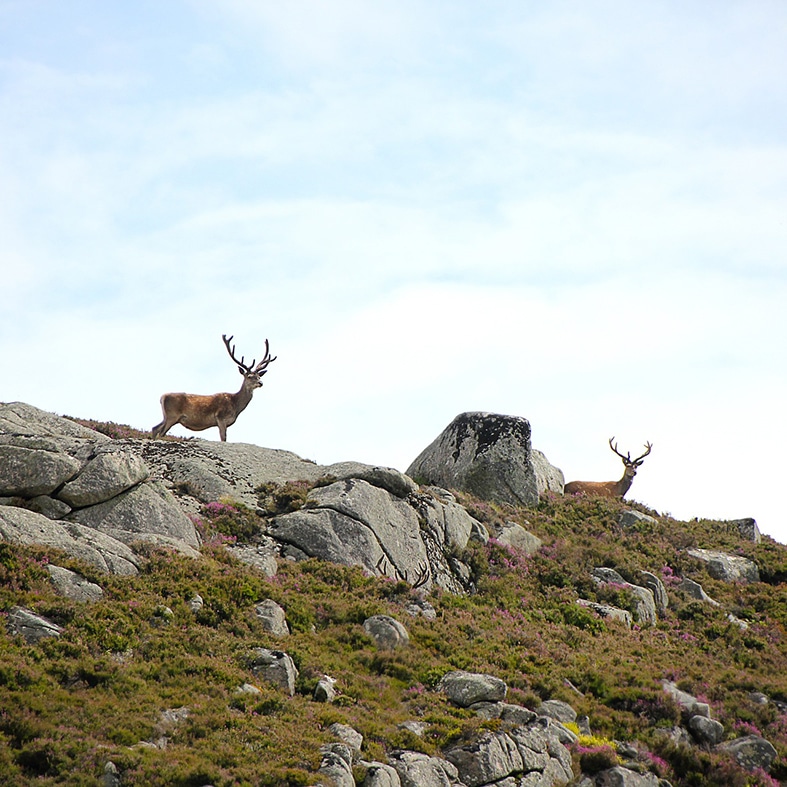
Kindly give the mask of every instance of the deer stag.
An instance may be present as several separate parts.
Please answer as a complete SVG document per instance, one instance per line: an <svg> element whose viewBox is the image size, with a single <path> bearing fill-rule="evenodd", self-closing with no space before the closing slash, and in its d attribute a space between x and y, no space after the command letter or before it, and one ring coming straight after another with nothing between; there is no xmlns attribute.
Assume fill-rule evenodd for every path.
<svg viewBox="0 0 787 787"><path fill-rule="evenodd" d="M563 493L568 495L580 493L615 498L623 498L630 488L638 469L652 450L652 445L649 441L645 444L646 452L632 460L628 451L626 457L618 451L617 444L613 444L614 436L609 441L610 448L621 458L624 464L624 476L617 482L592 482L574 481L565 485Z"/></svg>
<svg viewBox="0 0 787 787"><path fill-rule="evenodd" d="M266 373L268 365L277 358L270 356L268 339L265 340L265 354L261 361L255 365L255 359L247 365L243 356L238 360L235 356L235 346L230 344L234 336L222 336L228 353L243 376L243 384L237 393L219 393L211 395L198 395L183 393L165 393L160 399L164 421L153 427L151 434L153 439L163 436L174 424L179 424L193 431L200 431L216 426L219 430L221 441L226 441L226 432L228 427L235 423L238 416L250 403L254 390L262 386L261 377Z"/></svg>

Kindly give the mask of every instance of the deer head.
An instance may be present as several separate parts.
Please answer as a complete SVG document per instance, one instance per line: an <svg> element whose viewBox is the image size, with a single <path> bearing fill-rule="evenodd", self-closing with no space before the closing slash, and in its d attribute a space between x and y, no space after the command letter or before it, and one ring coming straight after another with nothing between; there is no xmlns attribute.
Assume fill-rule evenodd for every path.
<svg viewBox="0 0 787 787"><path fill-rule="evenodd" d="M652 445L649 441L645 445L646 451L638 457L632 460L629 451L624 457L618 450L616 442L613 446L614 437L609 439L609 444L614 453L622 459L624 466L624 476L633 480L638 468L643 464L644 460L652 450Z"/></svg>
<svg viewBox="0 0 787 787"><path fill-rule="evenodd" d="M255 365L256 361L253 359L249 365L245 364L245 357L241 356L240 362L235 355L235 345L230 344L234 336L221 335L228 353L237 366L238 370L244 377L244 387L248 387L250 391L262 386L261 378L267 371L267 366L277 358L270 355L268 338L265 341L265 353L261 361Z"/></svg>

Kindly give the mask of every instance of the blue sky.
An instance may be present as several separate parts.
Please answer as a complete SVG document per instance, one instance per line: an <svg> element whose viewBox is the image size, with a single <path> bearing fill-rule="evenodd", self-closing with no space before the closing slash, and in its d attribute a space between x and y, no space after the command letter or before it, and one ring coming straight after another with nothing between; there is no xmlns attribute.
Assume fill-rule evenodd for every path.
<svg viewBox="0 0 787 787"><path fill-rule="evenodd" d="M403 468L461 411L482 410L522 415L531 421L534 444L572 480L618 479L623 467L606 445L611 435L634 454L647 439L655 444L629 496L680 518L755 516L763 531L787 543L787 514L780 494L786 443L787 245L787 6L780 2L408 2L216 0L119 3L0 0L0 271L1 401L23 400L46 410L149 427L160 419L158 396L169 389L203 393L237 389L241 379L225 354L220 334L234 333L240 353L259 356L266 336L279 358L228 439L287 449L323 464L349 459Z"/></svg>

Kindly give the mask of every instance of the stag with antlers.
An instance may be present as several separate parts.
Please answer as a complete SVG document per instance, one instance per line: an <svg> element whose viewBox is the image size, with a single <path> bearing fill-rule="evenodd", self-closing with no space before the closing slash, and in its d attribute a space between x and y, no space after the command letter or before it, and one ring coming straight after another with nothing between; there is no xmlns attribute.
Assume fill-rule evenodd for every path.
<svg viewBox="0 0 787 787"><path fill-rule="evenodd" d="M228 353L243 377L241 389L236 393L219 393L211 395L199 395L183 393L165 393L160 399L163 416L163 421L152 428L151 436L155 439L164 435L177 423L193 431L200 431L216 426L219 430L221 441L226 441L226 432L228 427L235 423L238 416L250 403L254 390L262 386L261 377L267 372L267 366L277 358L270 355L268 338L265 342L265 355L259 363L253 360L247 365L243 355L239 361L235 354L235 345L231 345L233 336L222 335Z"/></svg>
<svg viewBox="0 0 787 787"><path fill-rule="evenodd" d="M568 495L581 493L614 498L623 498L631 486L638 469L652 450L652 445L649 441L645 445L646 451L637 458L632 459L629 451L625 456L618 451L617 444L613 445L614 437L609 440L610 447L616 455L620 457L624 464L624 476L617 482L593 482L573 481L565 485L563 493Z"/></svg>

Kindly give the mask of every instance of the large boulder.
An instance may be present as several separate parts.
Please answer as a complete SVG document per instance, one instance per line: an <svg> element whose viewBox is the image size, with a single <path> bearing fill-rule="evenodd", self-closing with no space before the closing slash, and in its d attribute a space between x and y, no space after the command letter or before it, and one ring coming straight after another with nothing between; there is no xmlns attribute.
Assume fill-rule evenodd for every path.
<svg viewBox="0 0 787 787"><path fill-rule="evenodd" d="M543 701L536 711L538 715L549 717L563 724L573 723L576 722L577 714L573 707L567 703L559 700L550 699Z"/></svg>
<svg viewBox="0 0 787 787"><path fill-rule="evenodd" d="M49 494L78 473L82 463L68 455L48 450L6 444L0 446L0 465L4 469L0 479L0 496L12 496L21 495L29 497Z"/></svg>
<svg viewBox="0 0 787 787"><path fill-rule="evenodd" d="M286 691L290 696L294 695L296 682L299 674L293 660L287 653L263 648L257 648L250 654L249 663L250 669L254 675L276 685Z"/></svg>
<svg viewBox="0 0 787 787"><path fill-rule="evenodd" d="M51 581L57 594L75 601L82 603L101 600L104 594L102 588L98 585L89 581L79 574L68 569L49 563L46 567L50 575Z"/></svg>
<svg viewBox="0 0 787 787"><path fill-rule="evenodd" d="M313 557L341 564L361 566L371 573L376 573L378 566L383 566L386 557L373 530L358 520L330 509L304 509L275 518L269 527L269 532L274 539L283 545L281 554L295 559Z"/></svg>
<svg viewBox="0 0 787 787"><path fill-rule="evenodd" d="M602 618L620 622L630 629L633 623L632 615L628 610L624 610L610 605L606 605L580 598L576 600L577 605L581 606L593 612Z"/></svg>
<svg viewBox="0 0 787 787"><path fill-rule="evenodd" d="M777 755L776 749L770 742L758 735L750 735L722 743L717 748L726 752L733 756L739 765L751 771L758 769L769 771L772 764Z"/></svg>
<svg viewBox="0 0 787 787"><path fill-rule="evenodd" d="M508 521L500 525L495 527L492 534L497 541L507 546L509 546L521 551L528 555L534 554L542 547L543 543L541 539L515 522Z"/></svg>
<svg viewBox="0 0 787 787"><path fill-rule="evenodd" d="M540 717L527 725L516 728L509 733L516 744L523 761L523 769L530 774L534 772L542 774L538 784L549 785L564 785L573 779L571 755L566 747L561 741L555 725L550 719Z"/></svg>
<svg viewBox="0 0 787 787"><path fill-rule="evenodd" d="M523 771L523 763L521 755L514 741L506 733L486 733L477 740L454 748L446 752L446 758L456 766L463 784L474 787L491 783Z"/></svg>
<svg viewBox="0 0 787 787"><path fill-rule="evenodd" d="M72 557L83 560L101 570L109 573L129 575L137 573L140 562L137 556L127 545L108 535L76 523L54 521L42 515L22 508L11 506L0 506L0 540L19 545L42 545L62 551Z"/></svg>
<svg viewBox="0 0 787 787"><path fill-rule="evenodd" d="M669 605L669 598L664 584L661 579L651 572L641 570L639 573L643 580L643 585L652 592L657 614L663 618Z"/></svg>
<svg viewBox="0 0 787 787"><path fill-rule="evenodd" d="M636 608L635 613L638 622L654 626L657 622L657 611L653 591L648 588L628 583L616 570L606 567L597 567L592 570L591 574L594 581L599 585L610 584L626 590L634 596Z"/></svg>
<svg viewBox="0 0 787 787"><path fill-rule="evenodd" d="M121 450L103 450L90 460L74 479L65 484L57 494L58 498L73 508L85 507L106 501L145 481L150 474L143 460L129 451Z"/></svg>
<svg viewBox="0 0 787 787"><path fill-rule="evenodd" d="M268 534L282 545L283 555L290 557L314 557L343 564L360 566L369 572L403 580L427 589L435 585L450 591L462 590L461 582L455 573L462 567L446 553L458 547L464 547L474 531L482 532L483 527L454 502L427 495L412 495L406 500L386 489L363 480L351 478L313 489L301 510L276 517L269 526Z"/></svg>
<svg viewBox="0 0 787 787"><path fill-rule="evenodd" d="M628 509L621 512L618 518L620 526L626 529L641 529L658 525L658 520L653 517L643 513L634 509Z"/></svg>
<svg viewBox="0 0 787 787"><path fill-rule="evenodd" d="M289 627L286 621L286 614L283 608L272 599L266 599L255 606L255 614L261 625L264 631L278 637L288 636L290 633Z"/></svg>
<svg viewBox="0 0 787 787"><path fill-rule="evenodd" d="M552 465L548 460L544 453L536 449L532 449L531 456L532 464L535 472L537 487L539 495L549 492L557 494L562 494L564 489L565 482L562 470Z"/></svg>
<svg viewBox="0 0 787 787"><path fill-rule="evenodd" d="M677 586L678 589L682 591L688 596L693 599L716 606L720 604L710 597L704 590L701 584L686 577L685 576Z"/></svg>
<svg viewBox="0 0 787 787"><path fill-rule="evenodd" d="M556 482L543 477L545 458L534 459L531 443L531 428L526 418L481 412L469 412L458 415L446 428L414 461L407 470L407 475L422 483L465 491L483 499L497 502L533 506L538 502L539 492L550 488ZM541 479L537 475L537 467L541 467Z"/></svg>
<svg viewBox="0 0 787 787"><path fill-rule="evenodd" d="M401 780L398 773L393 766L375 761L366 765L366 773L361 787L401 787Z"/></svg>
<svg viewBox="0 0 787 787"><path fill-rule="evenodd" d="M359 479L349 479L314 489L309 495L307 506L333 511L360 523L374 533L388 559L402 578L409 569L412 577L417 566L426 562L427 557L420 532L420 525L417 515L411 506L386 490Z"/></svg>
<svg viewBox="0 0 787 787"><path fill-rule="evenodd" d="M183 512L170 492L159 481L139 485L105 502L73 512L68 518L111 536L124 543L129 544L139 541L149 541L159 545L175 548L192 555L200 543L194 524Z"/></svg>
<svg viewBox="0 0 787 787"><path fill-rule="evenodd" d="M194 525L162 481L149 481L150 471L135 446L142 441L116 441L67 419L22 403L0 404L0 462L4 471L0 480L0 504L18 511L4 510L0 522L0 537L17 543L38 544L55 547L105 569L129 574L137 570L130 551L118 548L118 542L128 545L138 541L149 541L196 556L199 539Z"/></svg>
<svg viewBox="0 0 787 787"><path fill-rule="evenodd" d="M352 727L335 721L327 730L338 739L342 743L348 746L354 755L360 754L363 743L363 735Z"/></svg>
<svg viewBox="0 0 787 787"><path fill-rule="evenodd" d="M689 718L696 716L701 716L706 718L710 718L710 706L706 703L702 702L692 695L678 688L677 684L665 679L661 681L664 691L672 697L678 704L681 708L684 715Z"/></svg>
<svg viewBox="0 0 787 787"><path fill-rule="evenodd" d="M761 535L756 520L750 517L734 520L728 523L729 527L742 538L758 545L761 541Z"/></svg>
<svg viewBox="0 0 787 787"><path fill-rule="evenodd" d="M480 673L474 673L458 670L447 673L441 678L438 688L455 704L461 707L468 707L481 702L499 702L506 698L507 686L503 680L491 675Z"/></svg>
<svg viewBox="0 0 787 787"><path fill-rule="evenodd" d="M660 787L663 783L654 773L639 773L621 766L616 766L599 773L594 783L598 787Z"/></svg>
<svg viewBox="0 0 787 787"><path fill-rule="evenodd" d="M352 771L352 753L350 747L344 743L331 743L322 747L321 751L322 757L318 773L322 776L327 778L333 787L355 787L356 783Z"/></svg>
<svg viewBox="0 0 787 787"><path fill-rule="evenodd" d="M18 606L14 606L9 610L7 626L11 634L22 636L28 644L34 644L42 639L50 637L59 637L62 631L61 627L28 609Z"/></svg>
<svg viewBox="0 0 787 787"><path fill-rule="evenodd" d="M758 567L755 563L747 558L714 550L696 548L688 550L688 554L706 564L708 572L713 578L727 582L758 582L760 579Z"/></svg>
<svg viewBox="0 0 787 787"><path fill-rule="evenodd" d="M405 647L409 644L409 636L405 627L398 621L390 616L381 614L372 616L364 621L363 626L364 630L374 641L377 649L390 651Z"/></svg>
<svg viewBox="0 0 787 787"><path fill-rule="evenodd" d="M701 744L712 746L721 742L724 735L724 726L719 722L702 715L694 715L689 718L688 723L688 727L697 741Z"/></svg>
<svg viewBox="0 0 787 787"><path fill-rule="evenodd" d="M403 750L398 750L391 753L388 761L399 776L401 787L449 787L458 781L458 771L453 764L446 760L423 753Z"/></svg>
<svg viewBox="0 0 787 787"><path fill-rule="evenodd" d="M463 784L469 787L478 787L522 774L531 775L531 780L516 783L550 785L565 785L573 779L573 774L570 753L551 729L549 721L538 719L530 724L516 727L508 732L485 733L472 742L458 746L446 752L446 758L456 766Z"/></svg>

